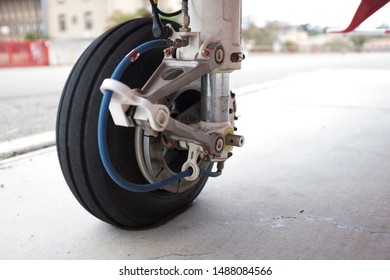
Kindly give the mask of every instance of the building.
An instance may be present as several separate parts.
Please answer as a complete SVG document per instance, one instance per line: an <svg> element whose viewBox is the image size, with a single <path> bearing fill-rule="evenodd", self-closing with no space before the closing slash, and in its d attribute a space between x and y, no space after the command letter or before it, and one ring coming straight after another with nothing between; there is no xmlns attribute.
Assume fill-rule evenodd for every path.
<svg viewBox="0 0 390 280"><path fill-rule="evenodd" d="M29 63L32 57L30 47L31 41L23 41L19 39L32 39L45 38L44 46L48 48L48 60L51 65L64 65L73 64L84 50L94 39L107 30L112 23L110 19L116 14L133 15L141 9L151 10L149 0L0 0L0 65L19 65ZM172 11L180 8L180 0L159 0L159 7L165 11ZM9 44L13 44L14 48L10 52Z"/></svg>
<svg viewBox="0 0 390 280"><path fill-rule="evenodd" d="M29 35L40 37L44 36L44 19L42 5L43 1L39 0L0 0L0 38L12 39L16 39L23 38Z"/></svg>
<svg viewBox="0 0 390 280"><path fill-rule="evenodd" d="M109 25L109 20L114 13L119 11L124 14L134 14L141 9L150 9L150 5L149 0L0 0L0 37L12 39L21 39L27 36L38 37L45 37L51 39L90 38L95 38L106 30ZM178 7L178 0L160 0L161 6L165 8Z"/></svg>
<svg viewBox="0 0 390 280"><path fill-rule="evenodd" d="M92 38L96 37L106 30L109 24L109 19L115 11L120 11L124 13L133 14L138 10L142 8L149 8L149 0L143 0L133 1L125 0L45 0L46 4L46 21L48 36L50 38L62 39L67 38Z"/></svg>
<svg viewBox="0 0 390 280"><path fill-rule="evenodd" d="M362 47L362 50L368 52L386 52L390 51L390 38L373 38L364 43Z"/></svg>

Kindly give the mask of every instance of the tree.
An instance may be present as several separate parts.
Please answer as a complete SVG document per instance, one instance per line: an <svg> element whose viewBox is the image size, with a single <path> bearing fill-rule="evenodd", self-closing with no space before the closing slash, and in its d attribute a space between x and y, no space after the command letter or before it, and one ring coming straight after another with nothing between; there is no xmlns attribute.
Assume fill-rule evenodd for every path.
<svg viewBox="0 0 390 280"><path fill-rule="evenodd" d="M363 46L368 40L373 38L373 36L357 35L355 36L351 36L351 38L350 38L353 43L355 47L355 51L360 52L361 52Z"/></svg>
<svg viewBox="0 0 390 280"><path fill-rule="evenodd" d="M316 36L321 34L325 34L327 30L327 28L325 28L318 26L314 26L308 23L307 24L303 24L298 27L303 31L305 31L308 35L309 36Z"/></svg>
<svg viewBox="0 0 390 280"><path fill-rule="evenodd" d="M257 26L253 20L249 19L246 23L243 32L243 39L249 42L253 42L256 45L267 45L271 46L276 39L277 39L280 28L275 22L271 22L267 23L265 27L261 27Z"/></svg>
<svg viewBox="0 0 390 280"><path fill-rule="evenodd" d="M120 11L114 11L112 15L109 19L109 28L132 19L139 18L146 18L151 17L151 13L146 9L144 8L142 8L133 14L127 14Z"/></svg>

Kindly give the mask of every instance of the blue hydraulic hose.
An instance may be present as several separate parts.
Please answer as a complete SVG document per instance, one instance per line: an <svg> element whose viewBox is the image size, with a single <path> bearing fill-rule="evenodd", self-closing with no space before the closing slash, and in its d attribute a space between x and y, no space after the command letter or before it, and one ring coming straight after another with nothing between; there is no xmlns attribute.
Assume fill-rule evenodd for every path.
<svg viewBox="0 0 390 280"><path fill-rule="evenodd" d="M114 167L112 163L108 152L106 131L109 108L109 106L113 93L111 90L105 90L99 113L98 128L98 144L100 156L104 166L111 179L124 189L134 192L148 192L162 188L165 186L192 175L192 169L189 169L176 175L158 182L142 185L129 182L120 175ZM157 39L143 44L136 48L123 58L112 74L111 79L120 80L122 75L129 65L137 59L142 54L150 50L168 47L166 41L161 39ZM205 170L201 170L201 175L206 176L215 177L219 176L222 172L212 172Z"/></svg>

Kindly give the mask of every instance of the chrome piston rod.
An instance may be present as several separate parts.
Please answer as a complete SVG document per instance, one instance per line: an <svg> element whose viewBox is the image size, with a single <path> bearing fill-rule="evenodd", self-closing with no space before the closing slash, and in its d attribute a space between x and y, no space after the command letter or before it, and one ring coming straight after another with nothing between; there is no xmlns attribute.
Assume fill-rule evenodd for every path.
<svg viewBox="0 0 390 280"><path fill-rule="evenodd" d="M210 73L202 76L202 86L201 113L201 117L202 121L209 123L224 123L229 122L230 89L229 86L229 73Z"/></svg>

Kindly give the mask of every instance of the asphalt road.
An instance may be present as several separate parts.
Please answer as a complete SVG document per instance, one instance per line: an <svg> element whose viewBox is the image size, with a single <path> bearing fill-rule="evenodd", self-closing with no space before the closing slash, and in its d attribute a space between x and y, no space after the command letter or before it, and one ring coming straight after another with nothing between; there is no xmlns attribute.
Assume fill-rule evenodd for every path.
<svg viewBox="0 0 390 280"><path fill-rule="evenodd" d="M194 204L174 219L156 228L145 231L123 231L99 221L84 210L70 193L63 179L54 148L0 162L0 205L2 212L0 219L0 259L265 259L390 259L390 94L390 68L386 68L390 54L355 55L286 56L284 60L277 56L274 64L271 57L263 57L274 70L280 62L280 73L266 73L256 70L262 59L256 56L241 76L233 79L232 83L244 83L245 87L238 90L239 133L246 137L245 147L234 150L234 156L226 163L224 173L221 177L210 180ZM259 77L249 84L244 80L258 72ZM262 81L261 73L275 77L272 81ZM301 63L312 63L301 68L292 66ZM323 61L315 66L313 61ZM284 77L277 80L279 74Z"/></svg>
<svg viewBox="0 0 390 280"><path fill-rule="evenodd" d="M56 115L59 99L63 86L70 71L70 67L29 67L27 68L4 68L0 69L0 116L1 120L0 129L0 142L10 140L54 130L55 126Z"/></svg>

